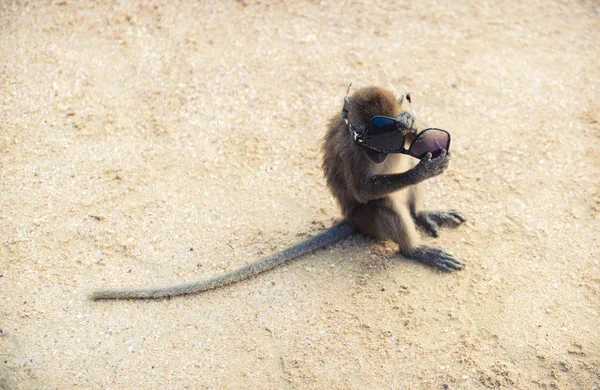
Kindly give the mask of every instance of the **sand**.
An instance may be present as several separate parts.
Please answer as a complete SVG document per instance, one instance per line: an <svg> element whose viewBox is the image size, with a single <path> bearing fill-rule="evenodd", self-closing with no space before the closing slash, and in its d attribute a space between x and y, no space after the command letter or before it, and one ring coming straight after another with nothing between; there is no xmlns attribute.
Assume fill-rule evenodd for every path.
<svg viewBox="0 0 600 390"><path fill-rule="evenodd" d="M600 389L600 65L600 5L594 1L321 1L146 1L0 1L0 356L0 389L556 389ZM410 85L416 113L424 120L453 134L450 169L425 184L428 209L460 208L469 218L465 226L422 241L443 246L466 263L464 271L446 274L398 257L394 245L357 236L249 281L195 296L160 301L92 302L85 297L92 288L156 286L205 278L233 269L314 234L334 223L340 213L326 186L320 167L320 145L328 119L340 111L348 82L356 87Z"/></svg>

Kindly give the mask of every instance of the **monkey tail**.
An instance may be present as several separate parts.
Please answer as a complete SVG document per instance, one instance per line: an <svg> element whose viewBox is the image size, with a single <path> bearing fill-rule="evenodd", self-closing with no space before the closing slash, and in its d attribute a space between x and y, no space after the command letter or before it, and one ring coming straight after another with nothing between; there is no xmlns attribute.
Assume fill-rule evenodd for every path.
<svg viewBox="0 0 600 390"><path fill-rule="evenodd" d="M249 278L289 262L300 257L337 242L352 235L356 230L344 220L327 230L318 234L282 251L265 257L254 263L239 268L231 272L212 278L197 282L156 288L138 289L106 289L93 291L89 296L92 300L115 299L157 299L198 293L232 284Z"/></svg>

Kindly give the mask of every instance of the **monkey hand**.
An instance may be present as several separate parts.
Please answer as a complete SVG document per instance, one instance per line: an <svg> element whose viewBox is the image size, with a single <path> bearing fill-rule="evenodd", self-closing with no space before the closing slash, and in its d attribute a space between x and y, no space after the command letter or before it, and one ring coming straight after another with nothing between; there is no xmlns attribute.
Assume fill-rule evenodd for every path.
<svg viewBox="0 0 600 390"><path fill-rule="evenodd" d="M447 211L422 211L413 216L413 218L417 224L429 234L434 237L438 237L438 228L441 226L446 226L457 227L467 220L465 217L459 210L449 210Z"/></svg>
<svg viewBox="0 0 600 390"><path fill-rule="evenodd" d="M450 158L450 154L443 150L438 157L432 160L432 155L433 154L429 153L413 168L417 177L417 182L419 182L439 175L443 173L448 166Z"/></svg>

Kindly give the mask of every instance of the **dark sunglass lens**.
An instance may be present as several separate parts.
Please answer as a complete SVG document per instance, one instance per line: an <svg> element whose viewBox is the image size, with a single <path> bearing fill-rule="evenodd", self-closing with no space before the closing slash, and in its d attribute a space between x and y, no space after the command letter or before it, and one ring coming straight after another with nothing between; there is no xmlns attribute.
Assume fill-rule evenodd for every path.
<svg viewBox="0 0 600 390"><path fill-rule="evenodd" d="M387 152L399 151L402 147L404 142L404 137L398 132L395 119L381 116L377 116L372 118L369 123L368 130L364 137L364 143L368 146L372 147L380 151Z"/></svg>
<svg viewBox="0 0 600 390"><path fill-rule="evenodd" d="M422 159L428 153L432 153L432 159L438 157L443 150L448 150L449 146L450 138L448 133L442 130L434 129L427 129L419 134L409 149L409 154L415 158Z"/></svg>
<svg viewBox="0 0 600 390"><path fill-rule="evenodd" d="M369 123L370 133L375 135L381 133L385 133L396 130L396 124L394 119L386 117L380 116L376 116L371 119Z"/></svg>

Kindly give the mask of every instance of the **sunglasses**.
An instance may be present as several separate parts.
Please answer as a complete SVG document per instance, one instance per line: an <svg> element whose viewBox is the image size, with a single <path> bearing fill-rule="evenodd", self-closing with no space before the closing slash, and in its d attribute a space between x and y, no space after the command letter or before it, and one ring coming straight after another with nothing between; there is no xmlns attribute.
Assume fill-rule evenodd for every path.
<svg viewBox="0 0 600 390"><path fill-rule="evenodd" d="M405 136L401 133L401 129L406 127L404 123L394 118L383 116L374 116L370 120L366 127L359 132L347 121L348 126L356 142L363 146L381 153L400 153L409 155L418 159L424 158L427 153L431 153L433 158L439 156L443 150L448 151L451 139L450 135L447 131L436 128L429 128L425 129L419 133L410 145L408 149L405 148Z"/></svg>

